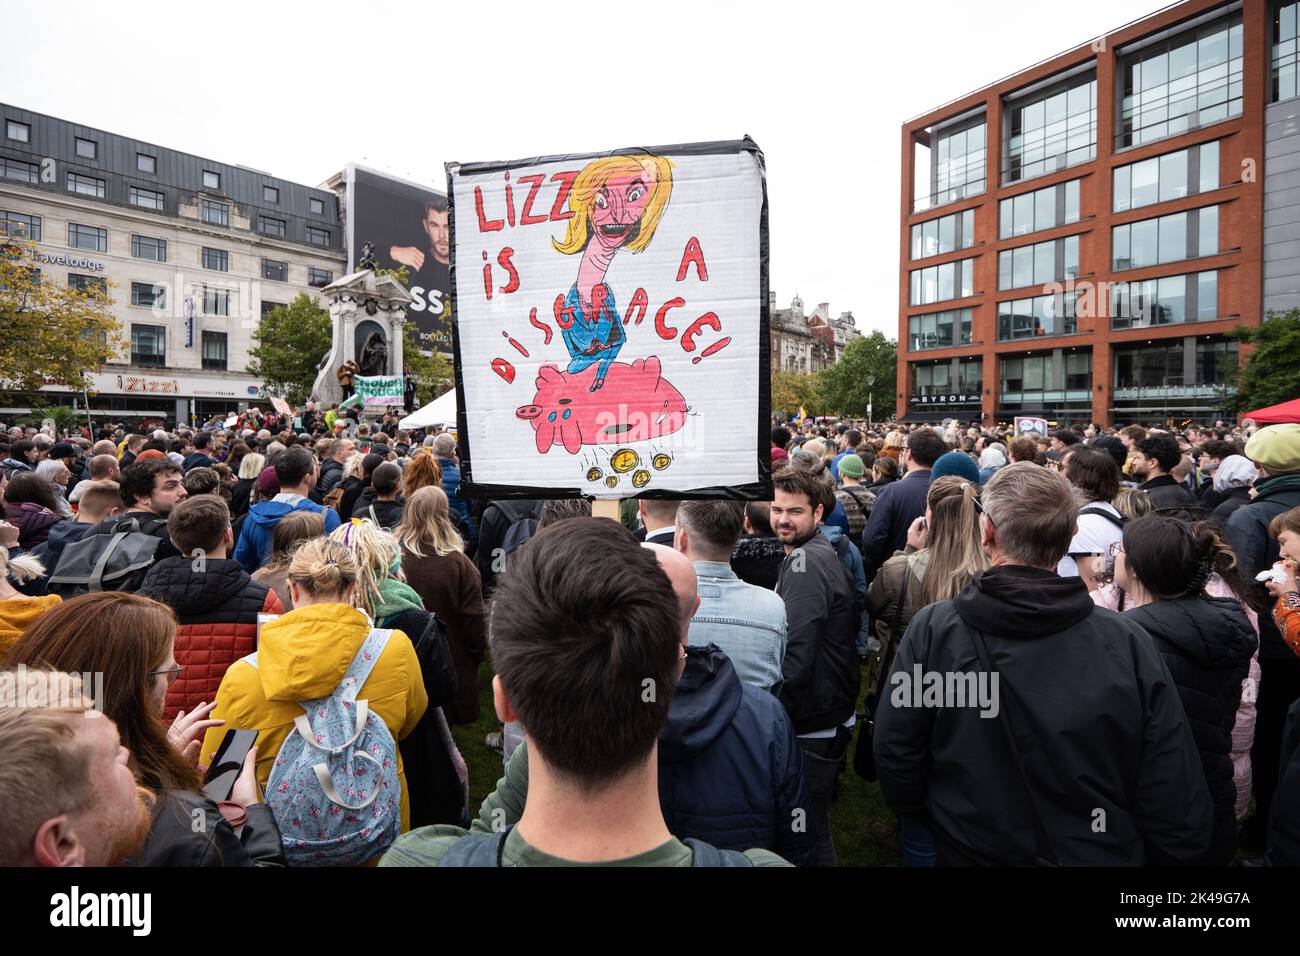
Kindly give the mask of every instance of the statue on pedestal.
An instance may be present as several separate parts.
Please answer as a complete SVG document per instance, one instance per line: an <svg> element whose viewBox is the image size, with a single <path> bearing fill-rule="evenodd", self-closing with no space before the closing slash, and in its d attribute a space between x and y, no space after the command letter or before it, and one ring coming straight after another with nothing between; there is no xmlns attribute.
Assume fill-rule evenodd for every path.
<svg viewBox="0 0 1300 956"><path fill-rule="evenodd" d="M366 376L388 375L388 352L382 334L378 332L372 332L367 338L362 349L359 365L361 374Z"/></svg>
<svg viewBox="0 0 1300 956"><path fill-rule="evenodd" d="M374 251L374 245L373 241L366 241L363 246L357 266L358 271L365 270L369 270L373 271L378 270L379 266Z"/></svg>

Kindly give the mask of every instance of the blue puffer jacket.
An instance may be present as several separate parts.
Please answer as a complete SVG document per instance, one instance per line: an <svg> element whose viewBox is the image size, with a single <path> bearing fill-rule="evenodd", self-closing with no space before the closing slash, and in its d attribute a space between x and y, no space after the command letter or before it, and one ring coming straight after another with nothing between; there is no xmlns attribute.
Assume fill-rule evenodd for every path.
<svg viewBox="0 0 1300 956"><path fill-rule="evenodd" d="M460 487L461 479L459 467L452 459L439 459L439 463L442 473L442 487L448 498L451 511L461 514L472 531L473 525L470 515L468 504L460 494Z"/></svg>
<svg viewBox="0 0 1300 956"><path fill-rule="evenodd" d="M661 806L668 828L679 837L693 837L727 849L770 849L795 865L810 865L815 857L814 825L803 759L790 719L775 696L740 681L729 658L715 645L686 648L687 662L670 707L668 721L659 738L659 785Z"/></svg>

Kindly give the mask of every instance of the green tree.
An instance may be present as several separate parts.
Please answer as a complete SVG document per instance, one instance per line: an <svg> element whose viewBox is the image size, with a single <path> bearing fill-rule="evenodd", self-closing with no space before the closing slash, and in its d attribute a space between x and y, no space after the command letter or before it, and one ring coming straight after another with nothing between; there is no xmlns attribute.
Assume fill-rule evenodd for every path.
<svg viewBox="0 0 1300 956"><path fill-rule="evenodd" d="M1229 338L1252 345L1254 350L1236 376L1236 395L1225 400L1231 410L1241 412L1269 406L1300 397L1300 364L1296 361L1300 353L1300 309L1292 309L1285 312L1270 311L1262 324L1254 329L1241 326L1229 333Z"/></svg>
<svg viewBox="0 0 1300 956"><path fill-rule="evenodd" d="M773 416L782 421L787 421L793 416L797 415L801 405L810 417L823 413L821 397L818 392L818 383L817 376L811 373L779 371L772 374L772 395L771 402Z"/></svg>
<svg viewBox="0 0 1300 956"><path fill-rule="evenodd" d="M111 311L112 301L107 280L79 290L40 272L37 244L0 236L0 394L37 393L45 384L60 383L73 392L92 391L90 374L98 370L123 347L121 327Z"/></svg>
<svg viewBox="0 0 1300 956"><path fill-rule="evenodd" d="M879 420L887 417L895 408L895 387L897 363L897 344L878 330L868 335L853 340L845 349L839 362L822 370L820 374L819 389L826 412L848 417L861 418L866 416L869 398L874 400L873 418ZM874 375L874 384L869 384L868 379Z"/></svg>
<svg viewBox="0 0 1300 956"><path fill-rule="evenodd" d="M291 405L298 406L308 399L322 359L332 345L332 327L328 312L319 306L318 300L302 292L288 306L275 308L261 320L253 335L255 346L249 350L250 362L247 368L248 373L261 378L268 392L285 398Z"/></svg>

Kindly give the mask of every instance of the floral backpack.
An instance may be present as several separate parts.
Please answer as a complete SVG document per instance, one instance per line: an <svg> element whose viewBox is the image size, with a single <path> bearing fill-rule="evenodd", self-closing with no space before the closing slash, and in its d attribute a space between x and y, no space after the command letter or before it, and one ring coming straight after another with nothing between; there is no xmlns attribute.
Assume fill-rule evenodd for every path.
<svg viewBox="0 0 1300 956"><path fill-rule="evenodd" d="M287 737L275 759L266 790L266 803L272 810L280 830L286 859L290 866L356 866L372 860L390 847L400 833L400 783L397 771L398 749L393 735L381 717L369 710L368 701L356 698L388 642L393 631L372 628L336 689L329 696L299 702L305 713L295 719L295 730ZM256 653L242 659L257 668Z"/></svg>

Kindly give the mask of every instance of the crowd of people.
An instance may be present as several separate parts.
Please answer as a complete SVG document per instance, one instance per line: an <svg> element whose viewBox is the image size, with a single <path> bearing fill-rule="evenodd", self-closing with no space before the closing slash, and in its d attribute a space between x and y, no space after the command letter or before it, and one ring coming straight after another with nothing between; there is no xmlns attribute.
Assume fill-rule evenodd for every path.
<svg viewBox="0 0 1300 956"><path fill-rule="evenodd" d="M0 865L393 866L836 866L832 810L845 772L875 782L898 822L874 825L871 838L900 852L905 865L1286 865L1300 862L1300 425L1060 429L1042 437L993 428L836 422L772 427L772 501L625 500L617 519L594 516L589 501L464 496L454 435L403 431L393 413L371 423L308 405L297 420L250 414L195 427L58 436L15 425L0 438ZM477 723L487 694L501 726L480 744L501 752L501 777L479 806L452 729ZM490 655L491 687L480 687L481 666Z"/></svg>

